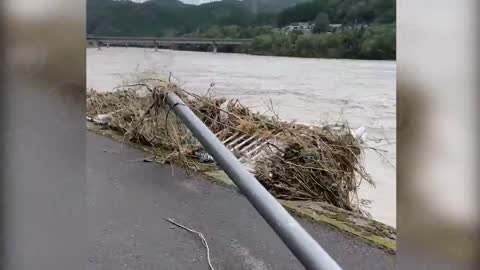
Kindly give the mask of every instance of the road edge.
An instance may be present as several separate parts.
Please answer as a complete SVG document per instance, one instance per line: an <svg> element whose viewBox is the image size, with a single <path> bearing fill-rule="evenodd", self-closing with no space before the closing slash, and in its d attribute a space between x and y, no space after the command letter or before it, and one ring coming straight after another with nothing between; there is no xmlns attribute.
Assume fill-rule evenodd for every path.
<svg viewBox="0 0 480 270"><path fill-rule="evenodd" d="M277 199L288 211L298 216L310 219L312 221L319 224L325 224L331 227L363 241L371 245L384 250L392 254L396 253L396 229L380 222L371 219L322 202L304 201L293 201ZM107 137L119 142L127 144L131 146L142 150L150 154L154 152L151 147L141 145L129 142L125 142L123 136L117 132L96 124L87 121L87 130L99 135ZM228 187L238 189L235 185L225 173L214 166L206 164L200 167L197 173L205 177L215 183Z"/></svg>

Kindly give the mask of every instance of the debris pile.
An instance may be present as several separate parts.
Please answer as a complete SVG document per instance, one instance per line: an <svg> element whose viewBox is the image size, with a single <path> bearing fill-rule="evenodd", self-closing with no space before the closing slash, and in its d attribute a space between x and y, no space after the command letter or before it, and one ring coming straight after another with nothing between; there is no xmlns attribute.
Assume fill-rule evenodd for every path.
<svg viewBox="0 0 480 270"><path fill-rule="evenodd" d="M175 116L164 100L165 93L173 91L182 98L192 111L224 142L235 138L235 154L240 158L248 158L241 154L243 149L251 147L253 141L260 141L247 156L253 164L253 171L259 181L275 196L281 199L323 201L350 211L360 211L357 191L361 181L365 180L374 185L361 163L362 147L360 143L352 134L346 125L325 125L321 127L303 125L281 121L276 115L270 116L251 111L237 100L229 100L208 95L197 95L186 91L172 83L156 79L154 85L152 82L123 86L114 92L99 93L92 90L87 91L87 115L89 119L124 135L125 140L144 145L150 146L154 149L171 152L168 157L157 161L166 162L179 162L193 170L205 154L202 148L188 130ZM140 94L138 88L147 88L149 95Z"/></svg>

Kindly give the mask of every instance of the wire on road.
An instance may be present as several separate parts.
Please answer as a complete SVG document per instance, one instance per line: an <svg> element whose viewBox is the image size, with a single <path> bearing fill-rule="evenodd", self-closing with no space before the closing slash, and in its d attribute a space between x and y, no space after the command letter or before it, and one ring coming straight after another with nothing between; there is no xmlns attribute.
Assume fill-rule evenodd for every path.
<svg viewBox="0 0 480 270"><path fill-rule="evenodd" d="M167 221L179 227L192 233L196 234L201 238L202 242L203 245L205 246L207 254L207 259L210 270L215 270L211 263L209 246L205 238L202 233L199 232L184 226L174 221L173 219L169 218L163 218Z"/></svg>

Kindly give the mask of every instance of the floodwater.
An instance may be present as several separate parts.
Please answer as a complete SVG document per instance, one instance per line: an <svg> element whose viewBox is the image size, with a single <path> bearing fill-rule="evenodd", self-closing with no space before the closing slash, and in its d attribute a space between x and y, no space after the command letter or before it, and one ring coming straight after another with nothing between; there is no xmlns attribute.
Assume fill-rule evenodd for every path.
<svg viewBox="0 0 480 270"><path fill-rule="evenodd" d="M87 87L102 91L109 91L125 82L132 82L136 79L152 76L167 76L171 72L175 78L181 82L186 90L197 93L205 93L213 82L215 95L239 99L242 103L259 111L267 111L271 104L282 119L313 124L328 122L347 121L352 128L364 126L367 130L367 145L380 151L367 150L365 156L366 169L376 183L376 189L366 184L362 184L359 197L373 201L368 210L374 219L396 227L396 61L378 61L323 59L259 56L203 52L193 52L136 48L113 48L87 49Z"/></svg>

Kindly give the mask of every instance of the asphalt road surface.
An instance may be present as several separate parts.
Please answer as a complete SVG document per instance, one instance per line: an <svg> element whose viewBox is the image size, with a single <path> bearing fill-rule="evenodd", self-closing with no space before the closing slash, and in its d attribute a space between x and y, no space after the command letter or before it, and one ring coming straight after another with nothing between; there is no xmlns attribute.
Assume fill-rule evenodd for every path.
<svg viewBox="0 0 480 270"><path fill-rule="evenodd" d="M246 199L236 190L216 184L198 175L189 176L181 169L155 163L142 162L141 159L149 155L142 151L101 136L88 132L87 137L88 234L89 250L88 269L97 270L108 270L133 269L137 270L172 269L183 269L187 270L208 269L205 249L197 236L168 222L162 218L171 218L179 223L204 234L210 248L212 263L216 270L251 269L255 270L274 269L304 269L298 261ZM339 264L344 269L395 269L395 256L367 244L324 225L315 224L302 218L297 218L302 225Z"/></svg>

